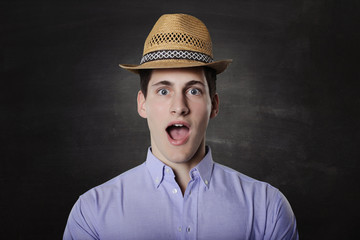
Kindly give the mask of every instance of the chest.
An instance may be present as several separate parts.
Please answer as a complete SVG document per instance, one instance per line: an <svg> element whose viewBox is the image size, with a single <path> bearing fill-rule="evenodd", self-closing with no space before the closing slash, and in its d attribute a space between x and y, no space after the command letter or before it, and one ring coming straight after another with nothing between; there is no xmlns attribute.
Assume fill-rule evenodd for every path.
<svg viewBox="0 0 360 240"><path fill-rule="evenodd" d="M218 191L212 191L201 185L195 183L187 189L184 195L181 192L176 184L165 183L159 189L153 190L148 190L130 191L113 199L105 210L100 212L98 218L101 222L99 231L101 239L249 239L253 228L253 223L254 215L253 206L250 206L238 196L226 190Z"/></svg>

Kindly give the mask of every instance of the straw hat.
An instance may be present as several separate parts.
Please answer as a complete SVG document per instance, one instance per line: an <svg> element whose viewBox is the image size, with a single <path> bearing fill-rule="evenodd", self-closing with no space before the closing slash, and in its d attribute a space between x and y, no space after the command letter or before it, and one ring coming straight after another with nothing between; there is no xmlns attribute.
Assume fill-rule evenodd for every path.
<svg viewBox="0 0 360 240"><path fill-rule="evenodd" d="M212 45L211 39L208 30L202 21L192 16L185 14L165 14L160 17L153 27L146 40L144 46L143 55L139 65L127 64L120 64L119 66L136 74L141 69L181 68L205 66L215 69L217 74L223 72L232 61L231 59L216 61L213 60Z"/></svg>

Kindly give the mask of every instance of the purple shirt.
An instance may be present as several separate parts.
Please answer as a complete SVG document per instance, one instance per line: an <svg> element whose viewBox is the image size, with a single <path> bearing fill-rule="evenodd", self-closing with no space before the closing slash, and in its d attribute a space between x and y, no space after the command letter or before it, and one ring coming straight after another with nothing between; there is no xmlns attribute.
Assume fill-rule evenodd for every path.
<svg viewBox="0 0 360 240"><path fill-rule="evenodd" d="M172 169L153 156L149 147L146 162L83 194L75 204L69 216L63 239L101 239L105 240L124 239L204 239L208 240L213 239L275 239L298 239L295 217L287 200L277 189L266 183L255 180L223 165L213 162L210 148L202 161L190 171L191 179L183 196L176 181Z"/></svg>

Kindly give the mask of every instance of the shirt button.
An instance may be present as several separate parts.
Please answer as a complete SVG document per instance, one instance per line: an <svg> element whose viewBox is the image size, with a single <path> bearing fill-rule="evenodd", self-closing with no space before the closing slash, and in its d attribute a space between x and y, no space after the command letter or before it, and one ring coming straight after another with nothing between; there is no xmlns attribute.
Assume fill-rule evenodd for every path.
<svg viewBox="0 0 360 240"><path fill-rule="evenodd" d="M165 171L167 172L165 173L167 173L171 172L170 171L167 167Z"/></svg>
<svg viewBox="0 0 360 240"><path fill-rule="evenodd" d="M191 230L191 228L189 227L187 227L186 230L189 234Z"/></svg>
<svg viewBox="0 0 360 240"><path fill-rule="evenodd" d="M177 189L176 188L172 190L172 193L175 194L177 193Z"/></svg>
<svg viewBox="0 0 360 240"><path fill-rule="evenodd" d="M206 180L205 179L205 184L208 185L208 181Z"/></svg>
<svg viewBox="0 0 360 240"><path fill-rule="evenodd" d="M180 225L178 228L179 233L180 232L182 231L182 227Z"/></svg>

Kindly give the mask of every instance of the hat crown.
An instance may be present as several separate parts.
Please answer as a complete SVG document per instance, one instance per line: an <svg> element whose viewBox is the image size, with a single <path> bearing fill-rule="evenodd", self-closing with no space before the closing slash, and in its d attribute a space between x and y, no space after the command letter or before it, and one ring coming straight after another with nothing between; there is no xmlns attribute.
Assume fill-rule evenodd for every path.
<svg viewBox="0 0 360 240"><path fill-rule="evenodd" d="M198 52L213 57L212 50L212 44L209 32L204 23L195 17L185 14L165 14L160 17L153 27L146 40L144 46L143 56L151 52L163 50L181 50Z"/></svg>
<svg viewBox="0 0 360 240"><path fill-rule="evenodd" d="M130 64L120 64L121 67L135 73L139 73L140 70L149 69L164 69L177 68L200 67L208 67L215 70L217 74L223 72L232 61L231 59L216 61L213 60L212 43L208 29L203 22L195 17L185 14L166 14L161 16L157 21L150 32L145 41L143 55L138 65Z"/></svg>

